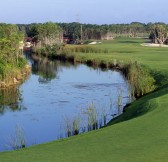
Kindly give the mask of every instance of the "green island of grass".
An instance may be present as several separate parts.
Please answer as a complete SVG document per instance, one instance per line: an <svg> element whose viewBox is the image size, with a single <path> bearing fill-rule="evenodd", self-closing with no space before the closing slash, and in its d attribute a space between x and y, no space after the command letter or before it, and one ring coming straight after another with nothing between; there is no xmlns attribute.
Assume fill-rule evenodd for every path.
<svg viewBox="0 0 168 162"><path fill-rule="evenodd" d="M101 44L91 45L100 48L107 49L109 53L76 53L76 58L101 60L99 61L107 62L114 61L114 59L121 61L132 60L136 60L152 70L152 74L156 81L157 89L151 93L147 94L130 104L127 108L126 112L109 123L107 127L101 129L65 139L51 142L30 147L15 151L5 152L0 153L0 162L85 162L151 162L164 162L168 161L168 48L156 47L144 47L140 45L148 40L138 39L119 38L111 41L103 41Z"/></svg>

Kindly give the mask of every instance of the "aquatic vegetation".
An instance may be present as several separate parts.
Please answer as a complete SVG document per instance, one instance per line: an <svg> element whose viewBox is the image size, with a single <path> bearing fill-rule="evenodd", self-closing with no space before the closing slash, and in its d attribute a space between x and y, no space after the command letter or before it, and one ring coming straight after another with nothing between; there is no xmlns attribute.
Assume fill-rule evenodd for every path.
<svg viewBox="0 0 168 162"><path fill-rule="evenodd" d="M130 62L126 67L126 76L129 82L131 87L132 93L133 96L138 97L142 96L147 93L151 92L156 88L155 85L155 81L150 72L148 69L137 62Z"/></svg>
<svg viewBox="0 0 168 162"><path fill-rule="evenodd" d="M123 110L121 109L123 108L122 103L123 105L122 100L122 90L120 86L118 88L118 98L117 102L118 108L118 115L122 114Z"/></svg>
<svg viewBox="0 0 168 162"><path fill-rule="evenodd" d="M7 145L8 147L12 147L13 150L21 149L26 147L26 137L23 127L19 126L21 125L16 125L16 127L13 134L11 135L10 135L9 139L9 143Z"/></svg>

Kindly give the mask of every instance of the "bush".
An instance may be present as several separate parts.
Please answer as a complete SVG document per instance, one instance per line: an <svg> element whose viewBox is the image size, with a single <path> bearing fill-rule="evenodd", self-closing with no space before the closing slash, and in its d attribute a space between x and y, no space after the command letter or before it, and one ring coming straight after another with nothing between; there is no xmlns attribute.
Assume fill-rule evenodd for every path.
<svg viewBox="0 0 168 162"><path fill-rule="evenodd" d="M19 57L18 60L18 64L16 65L20 68L23 68L27 63L26 59L22 57Z"/></svg>

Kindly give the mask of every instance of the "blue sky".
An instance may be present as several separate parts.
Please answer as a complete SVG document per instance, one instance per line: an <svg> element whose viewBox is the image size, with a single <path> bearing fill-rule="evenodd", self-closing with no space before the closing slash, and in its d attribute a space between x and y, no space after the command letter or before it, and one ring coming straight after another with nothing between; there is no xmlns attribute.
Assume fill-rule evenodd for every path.
<svg viewBox="0 0 168 162"><path fill-rule="evenodd" d="M2 0L0 3L0 22L9 23L34 23L51 21L54 22L74 22L78 21L81 23L104 24L124 23L137 22L141 22L145 23L152 22L163 22L168 23L168 13L167 15L168 0Z"/></svg>

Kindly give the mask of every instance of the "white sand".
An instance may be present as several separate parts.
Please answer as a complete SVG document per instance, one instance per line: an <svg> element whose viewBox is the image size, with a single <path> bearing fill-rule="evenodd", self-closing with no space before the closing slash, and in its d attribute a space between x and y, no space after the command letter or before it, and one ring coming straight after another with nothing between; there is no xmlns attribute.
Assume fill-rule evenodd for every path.
<svg viewBox="0 0 168 162"><path fill-rule="evenodd" d="M91 44L89 45L97 44L97 42L92 42L88 44Z"/></svg>
<svg viewBox="0 0 168 162"><path fill-rule="evenodd" d="M142 46L155 47L168 47L168 45L164 45L151 43L145 43L141 44Z"/></svg>

